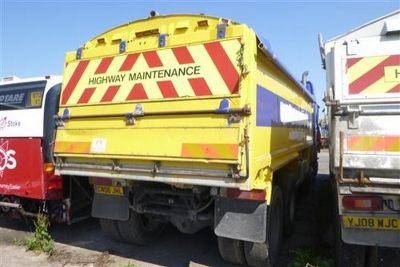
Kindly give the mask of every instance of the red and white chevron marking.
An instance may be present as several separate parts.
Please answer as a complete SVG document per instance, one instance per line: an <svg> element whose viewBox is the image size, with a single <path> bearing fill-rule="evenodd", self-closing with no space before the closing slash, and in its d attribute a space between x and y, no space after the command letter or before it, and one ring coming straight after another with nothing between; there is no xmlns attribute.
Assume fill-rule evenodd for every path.
<svg viewBox="0 0 400 267"><path fill-rule="evenodd" d="M121 102L133 100L172 98L192 96L230 95L238 92L240 72L237 62L237 54L241 46L240 41L235 39L208 43L142 52L125 55L111 56L98 59L84 60L68 63L64 71L64 81L61 104L64 105Z"/></svg>

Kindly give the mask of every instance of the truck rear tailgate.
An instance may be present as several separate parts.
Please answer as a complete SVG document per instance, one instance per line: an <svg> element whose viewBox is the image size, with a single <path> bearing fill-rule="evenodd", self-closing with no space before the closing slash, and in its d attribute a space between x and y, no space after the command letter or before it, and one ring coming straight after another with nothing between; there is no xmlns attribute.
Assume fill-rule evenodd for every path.
<svg viewBox="0 0 400 267"><path fill-rule="evenodd" d="M74 60L66 65L61 103L61 112L57 120L59 126L55 146L55 152L58 159L57 171L63 174L74 174L109 177L111 175L127 179L146 179L161 175L161 169L170 168L168 172L173 176L189 172L194 175L203 176L210 170L210 176L227 178L231 172L239 173L241 169L244 145L244 126L247 120L240 120L251 113L239 94L241 70L238 62L241 56L241 41L235 38L218 41L145 51L137 53L112 56L100 59Z"/></svg>
<svg viewBox="0 0 400 267"><path fill-rule="evenodd" d="M145 112L141 115L130 117L123 113L119 116L98 118L89 119L85 118L75 118L71 113L71 117L63 129L59 128L55 150L58 156L66 154L75 155L79 154L88 156L91 158L95 156L111 158L119 157L126 158L165 159L176 160L180 158L190 158L197 159L202 161L212 159L229 162L237 162L240 136L239 129L239 124L228 125L227 114L212 114L214 110L180 110L176 116L172 110L152 112ZM218 109L219 99L212 100L196 100L194 105L198 102L214 102ZM151 103L141 105L145 109L154 107ZM182 104L164 102L166 107ZM152 113L165 113L165 115L152 115ZM200 114L189 114L198 112ZM132 121L130 126L128 120Z"/></svg>

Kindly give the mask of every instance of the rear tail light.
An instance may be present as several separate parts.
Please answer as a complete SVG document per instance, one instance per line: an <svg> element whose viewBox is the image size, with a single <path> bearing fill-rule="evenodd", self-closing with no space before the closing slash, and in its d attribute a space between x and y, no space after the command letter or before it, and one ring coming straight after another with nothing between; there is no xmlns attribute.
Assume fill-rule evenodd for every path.
<svg viewBox="0 0 400 267"><path fill-rule="evenodd" d="M241 190L234 188L228 188L226 192L227 192L227 196L228 198L247 199L252 200L265 201L266 199L266 191L264 190L253 190L247 191Z"/></svg>
<svg viewBox="0 0 400 267"><path fill-rule="evenodd" d="M61 176L57 175L54 174L55 166L51 163L46 163L43 165L44 177L44 181L46 196L47 199L62 199L63 197L63 180Z"/></svg>
<svg viewBox="0 0 400 267"><path fill-rule="evenodd" d="M371 211L383 210L383 201L381 197L371 196L344 196L342 200L343 207L346 209L350 210Z"/></svg>

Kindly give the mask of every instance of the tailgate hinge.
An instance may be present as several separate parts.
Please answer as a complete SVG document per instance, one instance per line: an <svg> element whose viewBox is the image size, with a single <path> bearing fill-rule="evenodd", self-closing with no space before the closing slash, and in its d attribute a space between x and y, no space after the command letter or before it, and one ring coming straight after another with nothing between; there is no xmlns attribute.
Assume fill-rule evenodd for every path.
<svg viewBox="0 0 400 267"><path fill-rule="evenodd" d="M135 109L133 113L127 113L125 114L126 120L126 126L133 125L135 125L136 121L135 117L139 116L143 116L144 114L144 110L142 104L138 103L135 107Z"/></svg>
<svg viewBox="0 0 400 267"><path fill-rule="evenodd" d="M351 106L346 106L346 113L348 113L347 119L348 125L348 129L358 129L359 127L359 120L358 118L362 111L359 106L355 105Z"/></svg>

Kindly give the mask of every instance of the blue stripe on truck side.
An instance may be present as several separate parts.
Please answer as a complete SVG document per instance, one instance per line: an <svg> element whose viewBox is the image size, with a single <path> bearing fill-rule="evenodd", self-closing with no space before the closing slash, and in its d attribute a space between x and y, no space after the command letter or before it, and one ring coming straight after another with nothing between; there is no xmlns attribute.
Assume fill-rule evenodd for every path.
<svg viewBox="0 0 400 267"><path fill-rule="evenodd" d="M257 93L256 122L256 126L269 127L285 127L290 128L294 127L299 128L307 128L311 123L312 118L312 114L288 101L265 88L257 84Z"/></svg>

